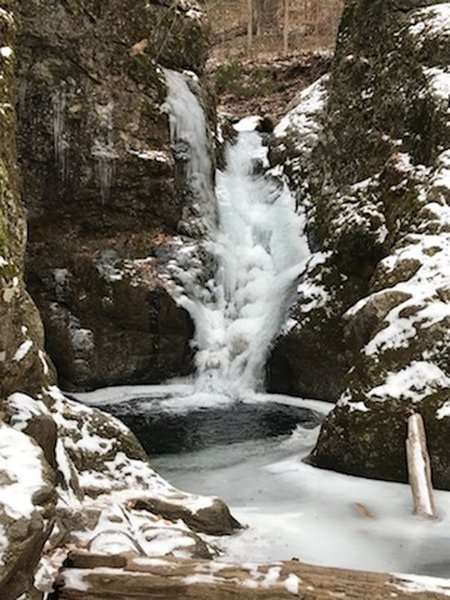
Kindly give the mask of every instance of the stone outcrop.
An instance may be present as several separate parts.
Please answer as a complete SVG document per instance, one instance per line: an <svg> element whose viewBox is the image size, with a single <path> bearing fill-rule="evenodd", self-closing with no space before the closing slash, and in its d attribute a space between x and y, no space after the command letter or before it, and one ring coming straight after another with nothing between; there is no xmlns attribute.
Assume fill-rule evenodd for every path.
<svg viewBox="0 0 450 600"><path fill-rule="evenodd" d="M278 142L274 149L274 161L288 158L287 173L297 185L299 204L305 209L313 254L293 314L297 322L275 348L272 369L291 369L293 391L340 400L325 423L311 460L316 465L365 476L404 481L406 477L405 453L406 419L412 410L422 413L428 433L435 486L450 489L450 460L445 441L449 432L449 394L448 329L449 323L448 274L450 167L449 72L450 3L425 2L395 2L347 0L331 77L303 95L300 103L278 131ZM319 368L299 376L299 361L286 356L286 350L294 354L298 348L300 356L312 356Z"/></svg>
<svg viewBox="0 0 450 600"><path fill-rule="evenodd" d="M85 0L74 2L28 0L18 3L19 39L18 73L19 83L19 142L24 198L29 214L29 238L26 280L43 316L49 352L57 368L60 380L66 389L82 389L121 383L155 382L190 371L192 354L189 344L193 329L189 316L172 299L158 265L168 263L173 256L171 242L182 230L182 218L189 201L182 161L175 162L171 149L168 118L160 109L167 93L160 65L201 74L207 52L207 29L199 8L187 2L127 1L120 3ZM207 92L202 91L207 106Z"/></svg>
<svg viewBox="0 0 450 600"><path fill-rule="evenodd" d="M364 292L368 280L356 274L350 278L341 273L334 256L319 240L318 230L320 221L316 216L317 211L312 188L312 177L318 167L315 161L315 152L324 131L328 93L329 76L325 75L310 87L301 92L292 102L292 108L276 128L269 155L273 164L282 164L284 171L296 193L298 209L304 214L312 255L298 290L297 300L291 310L291 320L288 328L277 340L268 363L267 382L269 391L332 401L336 401L343 389L343 380L350 365L343 340L343 314Z"/></svg>
<svg viewBox="0 0 450 600"><path fill-rule="evenodd" d="M15 24L11 13L3 9L0 13L2 32L0 59L1 76L0 83L0 279L0 398L8 395L20 385L23 390L31 393L39 391L48 379L48 373L51 368L45 361L42 351L43 341L43 330L39 315L25 288L23 276L26 230L25 212L19 198L19 177L17 165L15 136L16 130L14 67L15 61Z"/></svg>

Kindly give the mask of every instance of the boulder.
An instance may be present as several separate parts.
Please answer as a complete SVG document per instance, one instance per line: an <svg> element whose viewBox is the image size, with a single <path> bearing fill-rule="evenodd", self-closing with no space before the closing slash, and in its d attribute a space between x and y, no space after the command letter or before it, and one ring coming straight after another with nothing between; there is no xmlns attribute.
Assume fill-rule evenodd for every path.
<svg viewBox="0 0 450 600"><path fill-rule="evenodd" d="M41 448L25 434L15 430L4 423L0 424L0 597L5 600L16 600L22 593L29 592L34 588L33 574L41 555L43 547L50 533L53 523L56 497L53 472L46 462Z"/></svg>
<svg viewBox="0 0 450 600"><path fill-rule="evenodd" d="M278 140L273 150L274 162L288 158L287 174L297 186L299 207L305 212L312 256L300 285L291 331L280 339L273 355L274 366L282 365L286 351L322 363L304 384L300 359L287 357L286 362L297 382L294 390L339 401L325 422L317 445L309 460L316 465L362 476L405 481L407 476L405 458L406 421L412 411L422 414L428 432L434 484L441 488L450 489L450 457L444 442L448 435L450 376L448 350L449 303L447 294L449 230L450 167L449 74L450 3L396 2L349 0L345 5L333 69L328 82L305 93L299 105L275 131ZM337 380L325 379L322 387L316 376L334 372ZM321 98L317 88L324 88Z"/></svg>

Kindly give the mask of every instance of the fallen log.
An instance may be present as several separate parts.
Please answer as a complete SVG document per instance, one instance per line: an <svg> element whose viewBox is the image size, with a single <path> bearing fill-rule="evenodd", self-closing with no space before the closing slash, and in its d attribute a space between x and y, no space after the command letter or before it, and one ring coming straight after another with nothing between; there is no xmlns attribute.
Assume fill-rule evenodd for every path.
<svg viewBox="0 0 450 600"><path fill-rule="evenodd" d="M226 30L218 31L220 32L215 33L213 40L214 45L216 45L230 41L238 37L242 37L247 34L247 25L238 25L230 28Z"/></svg>
<svg viewBox="0 0 450 600"><path fill-rule="evenodd" d="M231 564L187 559L163 558L145 558L127 557L127 566L114 568L100 566L104 561L110 566L111 560L102 561L99 556L82 553L71 553L69 560L72 567L63 569L58 578L52 600L131 600L147 598L159 600L291 600L296 597L306 600L327 600L338 598L349 600L384 600L392 598L402 600L444 600L449 595L450 583L445 580L431 579L432 589L426 589L431 583L425 578L354 571L308 565L297 561L288 561L266 565L250 564Z"/></svg>

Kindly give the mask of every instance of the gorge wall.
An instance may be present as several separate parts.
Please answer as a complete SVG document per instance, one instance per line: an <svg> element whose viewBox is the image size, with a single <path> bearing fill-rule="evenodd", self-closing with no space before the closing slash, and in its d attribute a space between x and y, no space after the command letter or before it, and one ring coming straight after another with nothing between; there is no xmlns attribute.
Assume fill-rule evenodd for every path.
<svg viewBox="0 0 450 600"><path fill-rule="evenodd" d="M15 25L12 13L1 7L0 20L2 39L0 51L0 301L0 426L1 433L0 452L0 481L7 498L15 483L9 471L11 458L18 451L24 462L35 467L37 472L31 485L30 496L21 499L21 503L26 505L27 519L11 511L11 504L18 503L16 498L0 502L0 593L6 598L15 598L30 585L32 573L49 532L49 518L55 503L53 484L54 478L50 466L44 461L44 446L50 461L54 458L55 432L50 425L44 433L43 427L28 428L29 437L6 424L8 420L8 410L5 399L18 390L32 394L39 393L51 380L51 369L43 352L43 329L38 312L26 291L23 278L26 231L25 213L18 194L19 181L18 176L15 138L16 130L14 66ZM41 451L31 438L38 440L42 445Z"/></svg>
<svg viewBox="0 0 450 600"><path fill-rule="evenodd" d="M272 161L286 163L285 170L298 190L298 201L308 211L310 244L315 253L300 287L291 330L279 340L270 364L273 389L283 389L282 376L289 379L285 391L338 400L338 404L326 421L311 460L316 465L364 476L406 480L405 442L407 417L414 410L423 414L429 436L435 486L449 488L450 461L445 442L449 427L449 272L448 265L450 176L449 60L450 4L409 0L399 2L347 0L331 74L303 93L297 106L278 127Z"/></svg>
<svg viewBox="0 0 450 600"><path fill-rule="evenodd" d="M54 134L55 103L46 103L50 98L52 68L63 68L56 58L59 38L71 37L66 18L60 21L61 12L86 9L86 5L32 1L19 4L4 2L0 10L0 447L0 596L2 600L39 599L52 588L56 573L70 549L82 548L98 554L130 553L135 556L154 556L168 553L172 556L210 558L214 551L196 533L227 534L239 526L223 503L214 498L203 498L176 490L156 474L149 465L148 458L136 439L122 423L110 416L67 399L56 386L56 372L44 350L44 330L38 310L31 300L24 283L26 234L26 213L19 194L21 177L26 192L31 185L37 193L29 208L32 225L39 221L43 238L35 242L42 250L42 270L37 275L30 266L30 280L46 277L45 266L60 256L64 268L71 249L83 250L80 239L74 243L71 222L73 206L61 205L55 196L57 183L50 174L51 139ZM21 54L20 65L24 68L24 54L39 56L34 42L47 57L30 68L29 82L35 77L32 90L19 90L15 70L17 53ZM21 126L22 172L18 170L16 147L16 106L18 102L31 120L26 136L23 121ZM79 214L94 219L98 207L81 194L70 199L85 202ZM111 15L109 34L123 25L123 14L118 9L115 21ZM72 36L81 49L82 30L71 21ZM73 291L60 273L56 278L65 292ZM86 273L85 286L95 286L95 276ZM60 29L53 40L45 28L53 29L56 22ZM65 310L70 295L58 298ZM16 20L20 23L21 31L16 44ZM136 14L136 32L144 21ZM145 98L139 97L139 106L146 110ZM47 115L45 122L37 117L40 110ZM100 9L108 11L113 7L102 3ZM39 168L47 175L47 180L40 179ZM32 28L42 16L39 31ZM164 295L154 287L146 292ZM173 49L169 39L167 52L179 52ZM188 8L184 2L177 18ZM84 169L82 154L77 168ZM110 64L116 64L111 47ZM155 175L155 179L164 184L164 177ZM68 160L65 164L67 178L70 169ZM165 166L169 155L162 152ZM115 280L107 264L105 271ZM156 167L150 159L148 169ZM24 22L30 29L24 34Z"/></svg>
<svg viewBox="0 0 450 600"><path fill-rule="evenodd" d="M23 180L23 194L29 216L29 238L27 260L27 282L44 318L48 349L58 369L60 380L67 389L83 389L120 383L158 382L168 377L189 372L192 363L189 342L194 328L186 312L176 306L158 273L158 262L167 263L172 257L171 245L175 235L195 237L200 234L186 223L194 210L185 181L183 148L178 148L176 164L170 146L168 119L160 110L166 95L164 76L157 65L193 71L193 84L208 106L208 93L194 81L202 72L207 50L207 29L200 10L186 2L140 1L113 2L27 0L18 4L19 151Z"/></svg>

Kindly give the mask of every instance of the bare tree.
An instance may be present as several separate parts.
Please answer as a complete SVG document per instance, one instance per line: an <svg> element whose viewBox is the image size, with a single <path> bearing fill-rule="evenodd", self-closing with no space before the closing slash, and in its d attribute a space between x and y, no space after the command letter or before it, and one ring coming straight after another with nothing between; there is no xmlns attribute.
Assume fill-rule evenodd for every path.
<svg viewBox="0 0 450 600"><path fill-rule="evenodd" d="M289 0L284 0L284 25L283 32L284 30L283 39L283 44L284 52L287 53L289 49L289 25L290 9L290 5Z"/></svg>
<svg viewBox="0 0 450 600"><path fill-rule="evenodd" d="M259 36L265 33L276 31L278 23L278 12L279 0L256 0L257 35Z"/></svg>
<svg viewBox="0 0 450 600"><path fill-rule="evenodd" d="M250 52L253 44L253 29L254 23L253 4L253 0L247 0L248 18L247 39L248 37L248 49Z"/></svg>

